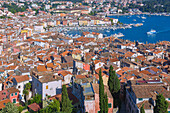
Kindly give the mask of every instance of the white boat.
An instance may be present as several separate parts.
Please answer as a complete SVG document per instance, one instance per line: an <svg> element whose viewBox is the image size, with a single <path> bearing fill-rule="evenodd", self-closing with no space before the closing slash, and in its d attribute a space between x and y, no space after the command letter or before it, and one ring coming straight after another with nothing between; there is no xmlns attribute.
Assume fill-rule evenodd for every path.
<svg viewBox="0 0 170 113"><path fill-rule="evenodd" d="M136 21L136 19L133 19L133 21Z"/></svg>
<svg viewBox="0 0 170 113"><path fill-rule="evenodd" d="M117 38L121 37L125 36L121 33L116 34L116 33L112 36Z"/></svg>
<svg viewBox="0 0 170 113"><path fill-rule="evenodd" d="M146 17L141 17L142 19L146 19Z"/></svg>
<svg viewBox="0 0 170 113"><path fill-rule="evenodd" d="M110 30L106 30L106 32L110 32Z"/></svg>
<svg viewBox="0 0 170 113"><path fill-rule="evenodd" d="M156 30L151 29L149 32L146 33L149 35L156 34L157 33Z"/></svg>

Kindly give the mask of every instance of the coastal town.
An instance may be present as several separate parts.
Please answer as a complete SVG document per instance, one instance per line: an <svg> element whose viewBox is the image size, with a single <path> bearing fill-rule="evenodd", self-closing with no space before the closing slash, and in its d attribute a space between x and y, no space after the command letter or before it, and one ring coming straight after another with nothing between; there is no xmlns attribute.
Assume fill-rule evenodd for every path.
<svg viewBox="0 0 170 113"><path fill-rule="evenodd" d="M0 88L0 113L170 113L170 41L160 41L153 43L126 40L121 38L125 34L119 33L108 36L100 32L103 30L110 33L110 30L125 29L130 29L133 27L141 27L143 23L128 24L120 22L118 18L112 18L108 15L137 15L145 21L145 15L160 15L169 16L170 14L166 12L162 13L155 13L143 12L136 8L125 10L114 6L120 6L125 7L129 4L137 4L141 6L144 4L133 1L125 1L121 4L116 0L113 5L111 1L92 1L86 0L82 3L78 2L74 3L70 1L28 2L23 1L19 2L13 1L0 1ZM73 36L67 33L72 30L77 31L81 31L81 33Z"/></svg>

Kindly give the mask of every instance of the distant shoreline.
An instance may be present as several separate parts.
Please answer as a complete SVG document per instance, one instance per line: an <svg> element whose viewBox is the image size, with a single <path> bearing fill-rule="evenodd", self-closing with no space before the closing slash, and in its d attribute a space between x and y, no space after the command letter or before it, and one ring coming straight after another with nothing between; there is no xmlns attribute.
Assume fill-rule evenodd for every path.
<svg viewBox="0 0 170 113"><path fill-rule="evenodd" d="M143 15L141 14L146 15L151 15L164 16L170 16L170 12L169 15L164 13L151 13L143 12L145 13L135 14L131 14L127 13L123 14L107 14L107 16L126 16L130 15L128 16L133 15Z"/></svg>

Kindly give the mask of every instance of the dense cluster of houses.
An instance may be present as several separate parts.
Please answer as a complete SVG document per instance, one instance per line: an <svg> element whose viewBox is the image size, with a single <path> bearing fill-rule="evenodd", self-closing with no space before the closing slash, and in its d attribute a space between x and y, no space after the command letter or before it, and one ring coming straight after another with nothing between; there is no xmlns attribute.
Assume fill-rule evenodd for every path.
<svg viewBox="0 0 170 113"><path fill-rule="evenodd" d="M48 105L50 99L57 99L61 100L61 95L62 85L67 85L69 97L72 101L73 106L81 112L96 113L100 111L99 104L99 78L98 74L100 69L102 70L102 76L104 85L104 89L108 96L108 101L109 113L113 112L113 98L108 88L109 68L112 65L121 83L121 95L123 95L125 102L127 113L140 113L140 108L144 103L144 110L149 113L154 110L156 95L162 93L166 100L170 103L170 56L170 42L166 41L159 42L155 44L147 44L120 39L113 37L104 37L102 33L88 32L83 32L81 37L72 39L56 31L44 30L48 26L54 26L60 24L66 25L71 23L76 17L60 13L58 16L52 16L47 14L36 16L32 16L22 17L14 15L10 18L4 19L0 19L0 96L0 109L4 108L6 103L10 102L16 105L20 103L25 102L23 90L24 90L27 83L31 83L31 89L28 98L29 99L38 94L42 94L43 105L39 106L36 104L29 105L29 110L37 111ZM83 17L83 16L77 20L80 25L92 24L90 22L98 23L97 18L101 22L100 18L96 17ZM103 22L109 22L106 17ZM170 111L170 105L169 103L168 111Z"/></svg>

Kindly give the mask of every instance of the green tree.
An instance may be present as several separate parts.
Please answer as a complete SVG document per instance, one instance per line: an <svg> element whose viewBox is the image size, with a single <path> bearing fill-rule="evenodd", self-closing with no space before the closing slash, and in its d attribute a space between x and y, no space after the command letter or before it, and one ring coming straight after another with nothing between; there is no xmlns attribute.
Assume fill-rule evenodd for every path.
<svg viewBox="0 0 170 113"><path fill-rule="evenodd" d="M165 98L162 94L158 94L156 100L156 106L154 108L154 113L168 113L167 108L168 110L168 103L165 99Z"/></svg>
<svg viewBox="0 0 170 113"><path fill-rule="evenodd" d="M104 107L105 109L104 102L104 86L103 82L101 68L99 71L99 101L100 109L100 113L104 113Z"/></svg>
<svg viewBox="0 0 170 113"><path fill-rule="evenodd" d="M27 98L29 94L28 90L24 89L23 92L23 93L25 96L24 95L25 101L26 102L27 102Z"/></svg>
<svg viewBox="0 0 170 113"><path fill-rule="evenodd" d="M35 103L40 104L42 101L42 96L40 94L36 94L33 98L33 103Z"/></svg>
<svg viewBox="0 0 170 113"><path fill-rule="evenodd" d="M19 113L21 113L23 111L23 107L21 106L19 106L18 109Z"/></svg>
<svg viewBox="0 0 170 113"><path fill-rule="evenodd" d="M144 103L140 109L140 113L145 113L144 107Z"/></svg>
<svg viewBox="0 0 170 113"><path fill-rule="evenodd" d="M26 90L30 90L31 88L31 83L30 82L26 84L25 87Z"/></svg>
<svg viewBox="0 0 170 113"><path fill-rule="evenodd" d="M109 78L108 83L109 89L112 94L118 93L120 90L120 82L115 72L114 70L113 72L113 68L114 67L110 66L109 73Z"/></svg>
<svg viewBox="0 0 170 113"><path fill-rule="evenodd" d="M115 72L116 71L114 71L112 66L110 66L109 73L109 78L108 83L109 89L114 99L114 107L115 107L119 106L120 108L119 92L120 94L120 82Z"/></svg>
<svg viewBox="0 0 170 113"><path fill-rule="evenodd" d="M0 112L1 113L19 113L17 106L16 106L12 103L8 103L5 105L5 109L4 107Z"/></svg>
<svg viewBox="0 0 170 113"><path fill-rule="evenodd" d="M108 100L107 93L105 93L104 98L104 113L108 113Z"/></svg>
<svg viewBox="0 0 170 113"><path fill-rule="evenodd" d="M51 102L48 106L48 108L52 110L52 111L59 112L60 110L60 102L58 100L54 99L53 102Z"/></svg>
<svg viewBox="0 0 170 113"><path fill-rule="evenodd" d="M63 85L62 90L62 98L61 102L62 112L64 112L71 113L73 108L72 109L73 105L72 107L72 102L69 98L68 95L66 85Z"/></svg>

